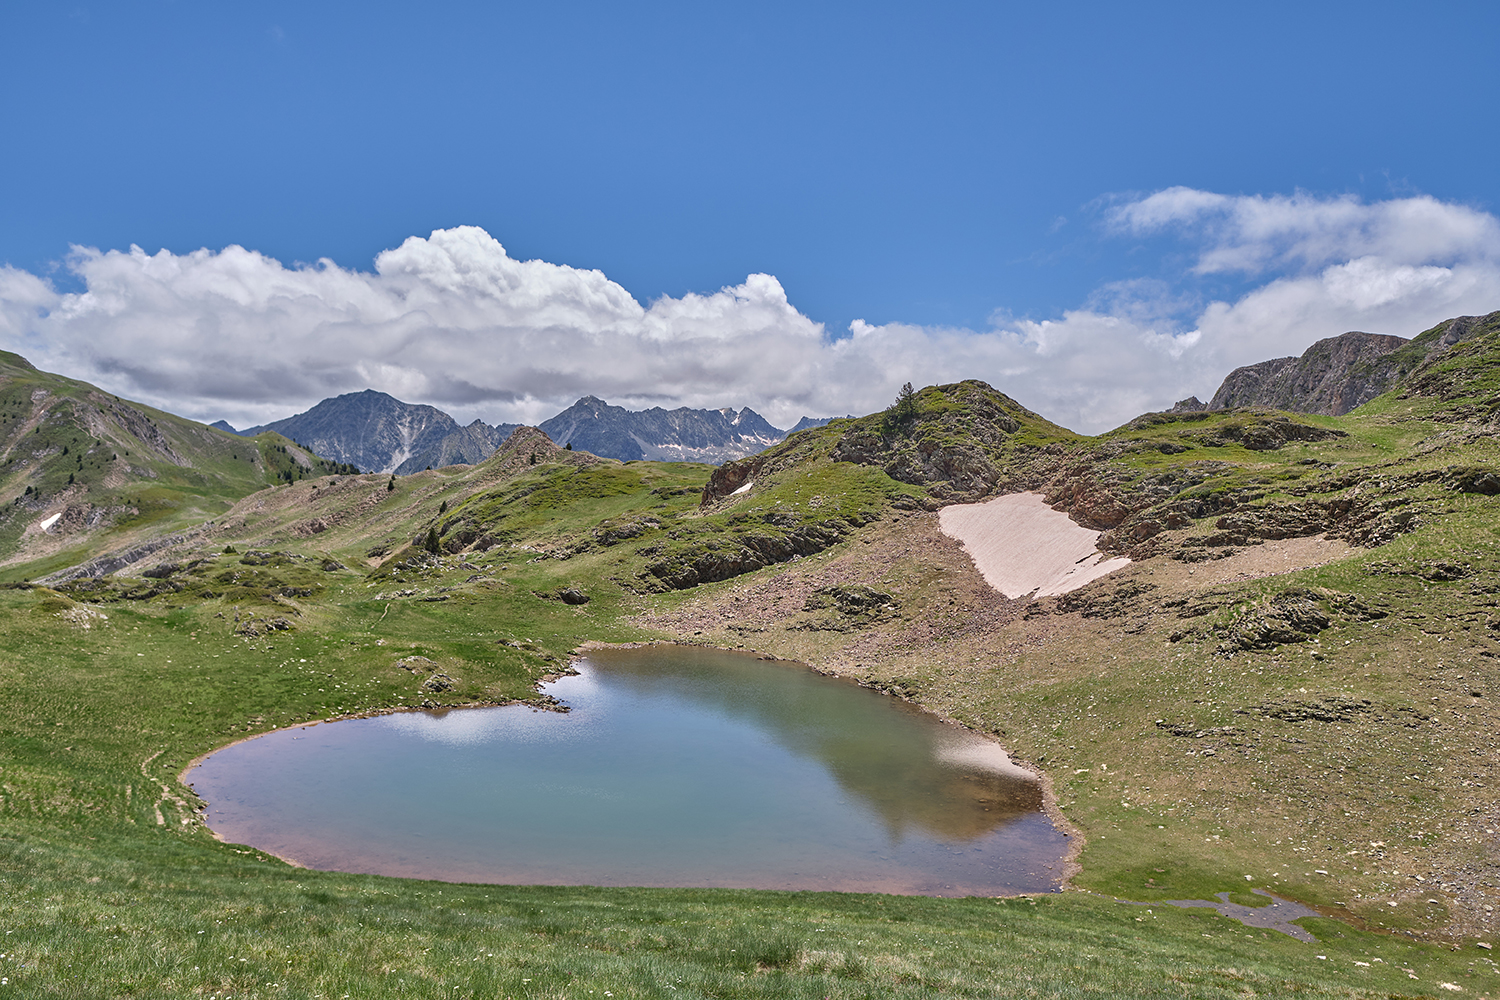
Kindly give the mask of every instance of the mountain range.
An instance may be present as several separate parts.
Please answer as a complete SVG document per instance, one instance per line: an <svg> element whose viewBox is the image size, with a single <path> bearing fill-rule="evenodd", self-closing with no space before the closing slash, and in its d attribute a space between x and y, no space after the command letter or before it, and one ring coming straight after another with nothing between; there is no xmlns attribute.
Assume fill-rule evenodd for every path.
<svg viewBox="0 0 1500 1000"><path fill-rule="evenodd" d="M1206 404L1193 396L1174 405L1173 413L1256 407L1339 416L1385 393L1425 361L1455 345L1500 327L1500 311L1485 316L1452 318L1413 338L1353 331L1316 342L1299 357L1281 357L1233 370ZM464 427L436 406L407 403L373 389L326 399L303 413L241 431L220 420L211 426L246 437L274 431L331 460L367 471L405 475L425 469L481 462L495 452L519 425L475 420ZM830 418L802 418L790 431L775 427L750 408L629 410L589 395L538 425L552 440L604 457L620 460L687 461L717 464L762 452L797 431L826 424Z"/></svg>
<svg viewBox="0 0 1500 1000"><path fill-rule="evenodd" d="M443 411L428 405L406 403L382 392L366 390L324 400L303 413L241 431L220 420L211 426L247 437L273 430L321 455L366 471L401 475L459 464L477 464L492 455L519 425L511 424L489 425L478 419L464 427ZM556 442L619 461L646 460L718 463L751 455L779 442L798 430L825 425L830 418L803 417L790 431L776 428L753 410L676 408L631 411L588 395L538 426Z"/></svg>
<svg viewBox="0 0 1500 1000"><path fill-rule="evenodd" d="M1230 992L1335 997L1484 991L1500 861L1495 785L1500 725L1500 314L1449 320L1408 340L1353 333L1233 374L1208 405L1144 414L1100 436L1075 434L977 379L925 387L889 410L827 422L721 466L604 458L610 424L628 419L653 446L670 434L686 450L717 434L749 448L768 435L745 411L632 415L586 398L553 431L520 427L480 463L361 476L272 429L241 438L0 357L0 807L6 880L71 917L21 905L9 977L51 975L82 997L165 979L164 996L228 989L215 966L245 949L245 927L203 914L292 913L296 919L257 922L243 979L326 995L357 973L373 996L444 935L411 939L413 926L452 926L458 944L425 969L436 996L478 932L530 957L545 936L568 955L646 956L643 978L693 936L668 927L659 914L713 915L714 970L758 939L771 942L721 983L806 993L951 994L952 968L978 967L971 995L993 994L994 968L1024 942L1030 970L1075 963L1081 941L1102 954L1087 972L1122 996L1192 991L1235 962ZM527 702L538 711L561 706L540 687L593 647L662 642L731 650L762 660L795 661L939 714L998 742L994 756L1032 775L1052 884L1086 891L938 901L820 894L815 929L801 908L772 939L744 926L744 892L457 885L287 867L263 849L214 838L212 790L192 788L191 761L248 736L394 712ZM998 522L994 546L947 532L953 514L1010 517L1015 499L1085 535L1110 568L1069 590L1012 596L983 573L981 548L1020 564L1051 543ZM360 394L366 438L328 418L323 435L415 457L466 428L379 395ZM798 958L828 949L836 919L842 949L881 933L872 958L829 980ZM930 815L978 834L995 828L993 785L977 781L971 809L933 800ZM1235 922L1271 895L1307 908L1251 937ZM130 963L75 928L120 928ZM882 782L902 778L858 748L837 751ZM929 943L978 927L935 965ZM1179 911L1181 900L1224 901L1223 916ZM827 734L809 708L808 741ZM1147 962L1151 977L1116 986ZM935 989L905 989L918 973Z"/></svg>
<svg viewBox="0 0 1500 1000"><path fill-rule="evenodd" d="M305 412L240 431L221 421L212 426L247 437L271 430L304 445L320 455L333 456L364 471L403 474L431 467L476 463L491 455L518 425L506 424L491 426L477 419L465 428L447 413L429 405L405 403L383 392L368 389L323 400Z"/></svg>

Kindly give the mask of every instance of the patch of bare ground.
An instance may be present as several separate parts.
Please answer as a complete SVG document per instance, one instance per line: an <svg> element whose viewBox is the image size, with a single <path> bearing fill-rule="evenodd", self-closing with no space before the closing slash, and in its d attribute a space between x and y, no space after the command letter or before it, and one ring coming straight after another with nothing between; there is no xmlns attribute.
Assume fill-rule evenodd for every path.
<svg viewBox="0 0 1500 1000"><path fill-rule="evenodd" d="M1060 812L1089 839L1078 884L1134 898L1176 898L1233 885L1264 888L1365 925L1451 940L1493 937L1500 900L1500 815L1492 790L1492 771L1500 763L1500 672L1490 667L1500 653L1489 622L1500 621L1500 610L1448 611L1437 591L1424 588L1416 600L1373 598L1387 607L1351 601L1333 585L1362 551L1321 537L1269 541L1200 561L1148 557L1072 593L1036 600L1005 598L987 585L958 543L940 532L936 513L898 513L827 552L697 591L674 609L638 613L633 622L687 642L754 649L858 680L995 736L1017 762L1048 776ZM1249 621L1268 630L1274 641L1234 645ZM1308 632L1279 634L1280 614ZM1284 608L1308 604L1309 625ZM1474 600L1500 606L1476 583Z"/></svg>

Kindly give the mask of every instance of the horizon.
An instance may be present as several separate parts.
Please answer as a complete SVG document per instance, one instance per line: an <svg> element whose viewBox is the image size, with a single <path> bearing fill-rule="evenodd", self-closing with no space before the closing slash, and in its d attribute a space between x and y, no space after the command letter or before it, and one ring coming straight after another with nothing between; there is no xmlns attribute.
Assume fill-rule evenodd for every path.
<svg viewBox="0 0 1500 1000"><path fill-rule="evenodd" d="M0 119L26 148L0 167L0 344L45 368L194 419L256 426L364 386L445 410L461 422L532 423L588 393L630 408L749 406L779 427L804 414L873 412L902 385L980 379L1062 426L1094 434L1193 394L1205 398L1230 371L1351 330L1411 337L1443 320L1500 308L1500 183L1489 168L1498 139L1482 127L1497 96L1485 56L1500 10L1462 3L1412 16L1407 6L1112 9L1026 10L960 3L937 8L761 6L755 19L675 3L512 12L456 2L414 20L392 5L266 5L252 9L9 6L0 16L0 76L17 95Z"/></svg>
<svg viewBox="0 0 1500 1000"><path fill-rule="evenodd" d="M181 418L191 420L216 428L222 423L230 433L240 436L248 436L253 431L258 433L273 429L273 425L301 417L325 404L349 397L370 394L382 396L404 406L427 407L434 409L451 419L461 428L471 426L475 423L482 423L495 429L505 426L516 428L527 427L540 430L540 425L561 415L576 406L592 401L614 409L619 409L632 414L646 413L656 410L666 413L683 411L694 412L715 412L739 416L748 411L758 417L784 436L788 436L797 429L797 425L805 421L825 423L841 419L855 419L889 409L891 404L871 410L866 413L820 416L804 412L784 427L772 422L749 405L737 407L733 405L692 407L684 405L668 408L657 405L635 408L614 403L590 393L583 395L550 415L530 423L512 421L486 422L480 416L464 422L442 407L427 403L414 403L400 398L388 392L370 386L326 397L297 412L243 427L237 427L231 422L221 417L212 420L191 416L161 407L154 407ZM1086 432L1058 423L1064 429L1084 437L1098 437L1126 426L1136 418L1153 413L1165 412L1168 408L1164 407L1160 410L1148 410L1135 414L1115 425L1097 431ZM1173 405L1190 402L1195 399L1206 408L1218 392L1206 393L1209 399L1199 399L1195 393L1173 401ZM1305 351L1299 355L1288 355L1277 358L1266 358L1235 369L1226 375L1226 379L1234 372L1269 361L1294 359L1306 355ZM930 388L939 388L965 381L984 381L972 379L959 379L952 383L933 383L916 388L918 393ZM1350 334L1370 335L1369 331L1345 331L1344 333L1309 344L1308 350L1320 343ZM1433 326L1440 326L1449 321L1462 318L1478 319L1487 314L1477 314L1463 317L1449 317ZM1411 336L1389 335L1408 342L1425 330ZM1009 396L1013 401L1028 409L1025 400ZM24 356L18 355L24 363L31 364Z"/></svg>

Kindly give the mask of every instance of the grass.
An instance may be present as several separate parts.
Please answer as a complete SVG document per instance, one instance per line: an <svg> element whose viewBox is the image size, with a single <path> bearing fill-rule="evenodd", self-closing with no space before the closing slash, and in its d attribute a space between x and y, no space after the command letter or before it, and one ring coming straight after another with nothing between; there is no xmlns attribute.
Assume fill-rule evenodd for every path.
<svg viewBox="0 0 1500 1000"><path fill-rule="evenodd" d="M276 433L240 438L164 412L116 398L89 384L38 371L13 353L0 356L0 523L0 583L23 580L72 565L98 553L100 547L195 525L224 512L245 496L268 485L354 470L312 455ZM50 513L64 515L49 535L31 529Z"/></svg>
<svg viewBox="0 0 1500 1000"><path fill-rule="evenodd" d="M1487 776L1496 762L1492 622L1500 610L1495 498L1457 492L1442 478L1449 466L1495 466L1493 439L1381 412L1299 421L1347 435L1252 452L1215 431L1227 418L1158 421L1088 441L1045 423L1002 397L979 400L1016 429L970 452L966 384L921 393L917 432L882 436L879 415L808 432L771 454L751 491L700 509L706 466L596 463L544 452L534 466L298 479L227 508L234 490L167 476L126 490L153 531L212 514L216 527L167 552L159 574L0 592L0 989L35 996L709 996L1431 996L1444 981L1483 996L1496 978L1473 902L1496 890L1484 824L1494 821ZM296 722L420 705L432 698L398 660L427 656L457 683L445 704L521 701L583 641L695 637L798 658L907 696L989 734L1049 774L1062 812L1087 838L1076 892L1014 900L949 900L830 894L449 885L300 870L210 837L178 775L191 759L237 738ZM832 451L852 428L901 476L929 449L1013 478L1038 461L1116 497L1155 498L1134 517L1165 519L1173 504L1314 505L1373 495L1421 514L1390 541L1319 567L1198 587L1172 547L1215 530L1213 511L1157 535L1158 556L1069 597L1011 606L983 587L961 553L933 535L922 486L892 477L883 464L833 461ZM1258 886L1325 908L1316 946L1160 902L1230 891L1249 904ZM1219 646L1288 590L1307 590L1330 624L1298 641L1225 655ZM891 609L845 622L828 586L891 594ZM1343 721L1311 721L1283 712L1346 696L1374 706ZM293 445L271 438L257 443L260 476L292 471ZM720 581L667 591L665 580L684 565L733 570ZM74 557L63 549L5 571L27 580ZM581 606L558 599L566 587L589 596Z"/></svg>
<svg viewBox="0 0 1500 1000"><path fill-rule="evenodd" d="M1252 930L1208 912L1124 905L1082 893L1028 898L951 900L819 893L471 886L292 870L257 853L218 848L176 833L123 833L86 825L69 837L52 827L21 823L0 840L0 925L5 931L0 971L14 995L73 997L313 997L317 996L546 997L849 997L1390 996L1429 991L1440 981L1487 987L1496 974L1488 963L1328 922L1314 929L1327 939L1313 949L1281 934Z"/></svg>

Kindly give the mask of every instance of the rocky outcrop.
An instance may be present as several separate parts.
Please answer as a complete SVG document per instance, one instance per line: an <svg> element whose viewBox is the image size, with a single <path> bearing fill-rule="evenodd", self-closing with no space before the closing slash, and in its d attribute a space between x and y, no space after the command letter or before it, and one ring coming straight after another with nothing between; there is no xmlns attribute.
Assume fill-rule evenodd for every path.
<svg viewBox="0 0 1500 1000"><path fill-rule="evenodd" d="M1239 445L1251 451L1266 451L1277 450L1291 441L1310 442L1346 437L1346 432L1299 422L1276 413L1262 414L1253 412L1206 428L1188 439L1209 447L1221 447Z"/></svg>
<svg viewBox="0 0 1500 1000"><path fill-rule="evenodd" d="M1410 340L1396 336L1351 332L1316 342L1300 357L1279 358L1236 369L1226 378L1207 407L1214 410L1244 407L1262 407L1297 412L1339 416L1393 389L1420 369L1431 369L1431 363L1457 345L1500 329L1500 311L1483 316L1466 316L1449 319Z"/></svg>
<svg viewBox="0 0 1500 1000"><path fill-rule="evenodd" d="M647 574L669 589L687 589L701 584L725 580L800 556L814 555L844 539L852 529L861 526L840 518L831 518L823 522L805 525L786 531L747 531L710 540L647 565Z"/></svg>
<svg viewBox="0 0 1500 1000"><path fill-rule="evenodd" d="M766 456L758 455L746 459L724 463L714 470L703 490L700 506L706 507L737 492L747 484L752 484L762 472L768 460Z"/></svg>
<svg viewBox="0 0 1500 1000"><path fill-rule="evenodd" d="M70 568L39 578L37 582L44 585L52 585L82 578L95 579L113 574L145 559L160 551L187 542L190 534L172 534L149 541L121 552L102 556Z"/></svg>
<svg viewBox="0 0 1500 1000"><path fill-rule="evenodd" d="M1377 362L1408 343L1404 337L1353 332L1316 342L1302 356L1275 359L1237 369L1229 374L1207 407L1211 409L1256 407L1339 416L1390 389L1390 368Z"/></svg>
<svg viewBox="0 0 1500 1000"><path fill-rule="evenodd" d="M1259 605L1239 618L1228 628L1226 638L1217 649L1221 654L1244 650L1270 649L1282 644L1307 642L1331 625L1332 621L1319 605L1319 594L1304 590L1288 590Z"/></svg>
<svg viewBox="0 0 1500 1000"><path fill-rule="evenodd" d="M1429 418L1446 422L1473 422L1494 425L1500 421L1500 311L1483 317L1462 317L1417 339L1414 346L1433 333L1436 346L1398 388L1400 399L1434 399L1443 405L1431 413Z"/></svg>
<svg viewBox="0 0 1500 1000"><path fill-rule="evenodd" d="M970 381L926 388L916 395L916 415L903 422L886 413L851 421L831 447L830 458L881 468L891 479L925 488L940 503L971 502L1008 490L1011 468L1006 452L1013 444L1011 438L1028 425L1046 425L1046 421L982 381ZM1022 490L1034 484L1029 479L1014 486Z"/></svg>

